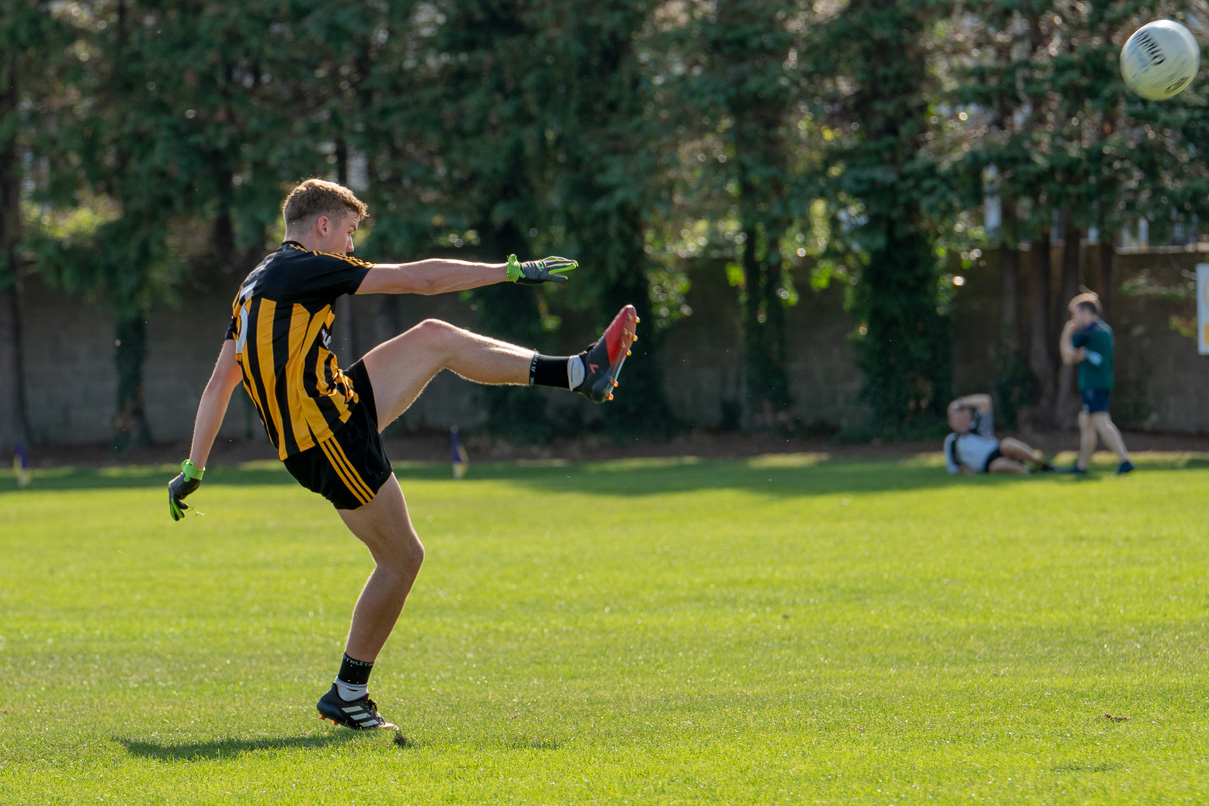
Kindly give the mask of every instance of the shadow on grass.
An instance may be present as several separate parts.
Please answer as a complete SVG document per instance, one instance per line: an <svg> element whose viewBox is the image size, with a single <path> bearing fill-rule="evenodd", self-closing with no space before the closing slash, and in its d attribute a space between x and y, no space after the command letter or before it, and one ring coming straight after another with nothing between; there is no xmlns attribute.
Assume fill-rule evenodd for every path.
<svg viewBox="0 0 1209 806"><path fill-rule="evenodd" d="M248 753L270 750L319 749L346 744L359 738L350 731L322 735L258 739L229 739L206 742L166 743L114 737L132 756L179 762L232 759Z"/></svg>
<svg viewBox="0 0 1209 806"><path fill-rule="evenodd" d="M588 492L607 495L639 497L716 489L740 489L776 497L846 493L905 491L949 487L959 488L1027 484L1088 484L1113 475L1095 467L1090 479L1078 481L1063 474L1040 474L1026 478L999 475L948 476L938 457L835 458L825 453L771 455L738 459L717 459L688 456L675 459L626 459L592 463L558 461L487 463L473 465L466 479L460 482L468 496L473 497L475 484L482 481L505 481L532 489L544 495ZM164 492L175 468L146 466L95 469L57 468L36 474L34 490L66 490L144 488L149 492ZM293 479L277 462L258 462L215 468L207 473L206 489L218 487L297 486ZM443 463L396 462L395 471L406 492L409 481L451 481L450 467ZM1209 457L1172 454L1141 461L1141 471L1177 469L1202 470L1209 466ZM14 478L0 474L0 494L17 492Z"/></svg>
<svg viewBox="0 0 1209 806"><path fill-rule="evenodd" d="M164 492L165 499L169 481L179 472L179 468L170 466L131 465L105 468L87 468L63 467L34 470L32 490L91 490L144 488ZM298 485L279 462L274 461L250 463L232 466L217 467L207 471L205 479L207 488L224 484L243 486ZM0 493L17 492L15 476L11 473L0 473Z"/></svg>
<svg viewBox="0 0 1209 806"><path fill-rule="evenodd" d="M512 749L527 750L546 750L550 751L562 749L564 743L557 738L549 737L517 737L517 738L505 738L502 743L505 747Z"/></svg>

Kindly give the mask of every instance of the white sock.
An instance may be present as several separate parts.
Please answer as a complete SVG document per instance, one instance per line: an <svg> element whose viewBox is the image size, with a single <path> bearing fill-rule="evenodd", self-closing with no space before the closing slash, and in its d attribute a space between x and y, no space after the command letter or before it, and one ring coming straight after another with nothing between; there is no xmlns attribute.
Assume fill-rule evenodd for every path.
<svg viewBox="0 0 1209 806"><path fill-rule="evenodd" d="M367 695L367 684L357 685L351 685L337 678L335 682L336 687L341 699L347 702L359 699Z"/></svg>
<svg viewBox="0 0 1209 806"><path fill-rule="evenodd" d="M583 382L586 375L586 371L583 360L579 355L569 357L568 362L568 375L569 389L573 390L579 387Z"/></svg>

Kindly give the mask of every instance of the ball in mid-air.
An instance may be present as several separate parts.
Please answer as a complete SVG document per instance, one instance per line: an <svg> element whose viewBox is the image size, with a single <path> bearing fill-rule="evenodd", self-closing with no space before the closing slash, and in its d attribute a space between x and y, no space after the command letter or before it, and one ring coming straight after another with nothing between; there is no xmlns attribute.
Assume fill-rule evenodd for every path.
<svg viewBox="0 0 1209 806"><path fill-rule="evenodd" d="M1195 38L1186 26L1171 20L1158 20L1142 26L1125 42L1120 57L1120 69L1126 84L1141 97L1152 100L1162 100L1172 97L1184 89L1196 75L1199 65L1199 47Z"/></svg>

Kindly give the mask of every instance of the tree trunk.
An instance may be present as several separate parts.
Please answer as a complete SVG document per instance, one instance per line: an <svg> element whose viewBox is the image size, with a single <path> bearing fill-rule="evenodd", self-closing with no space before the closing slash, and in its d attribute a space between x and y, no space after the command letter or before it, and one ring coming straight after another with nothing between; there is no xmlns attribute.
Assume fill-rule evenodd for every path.
<svg viewBox="0 0 1209 806"><path fill-rule="evenodd" d="M6 291L10 304L11 339L9 339L9 348L12 352L12 364L14 372L11 382L13 401L13 410L16 417L15 432L17 439L24 439L28 441L30 435L28 402L24 363L22 306L21 305L21 281L17 269L17 257L14 249L6 249L9 265L15 273L12 285Z"/></svg>
<svg viewBox="0 0 1209 806"><path fill-rule="evenodd" d="M1059 289L1059 297L1055 301L1055 323L1059 324L1069 319L1068 302L1080 292L1080 287L1083 281L1082 262L1082 244L1083 230L1074 225L1070 214L1064 214L1063 235L1062 270Z"/></svg>
<svg viewBox="0 0 1209 806"><path fill-rule="evenodd" d="M21 224L19 200L20 179L19 175L20 157L15 128L8 128L0 145L0 289L8 283L7 294L10 306L11 338L3 339L11 353L14 377L5 380L12 390L17 440L29 437L29 424L23 356L21 305L21 280L17 246L21 237ZM0 120L8 120L17 115L18 98L16 54L11 51L4 55L0 77Z"/></svg>
<svg viewBox="0 0 1209 806"><path fill-rule="evenodd" d="M1005 243L1000 243L1000 252L1002 295L1002 319L1001 338L1007 351L1013 353L1018 351L1022 342L1020 327L1021 320L1019 308L1019 254L1015 246Z"/></svg>
<svg viewBox="0 0 1209 806"><path fill-rule="evenodd" d="M1060 332L1062 326L1070 316L1067 306L1070 300L1079 293L1082 282L1082 229L1074 225L1072 215L1064 213L1062 268L1059 296L1055 303L1055 333ZM1075 367L1059 362L1057 366L1056 394L1054 416L1054 422L1059 428L1070 429L1075 427L1078 407L1075 383Z"/></svg>
<svg viewBox="0 0 1209 806"><path fill-rule="evenodd" d="M1102 306L1102 315L1104 319L1110 321L1114 296L1115 270L1115 247L1116 233L1102 232L1099 254L1096 290Z"/></svg>
<svg viewBox="0 0 1209 806"><path fill-rule="evenodd" d="M127 314L119 313L115 315L115 363L118 374L117 404L111 448L115 452L121 452L128 448L148 447L153 443L145 412L145 394L143 374L146 355L146 322L142 313L135 311Z"/></svg>
<svg viewBox="0 0 1209 806"><path fill-rule="evenodd" d="M764 388L764 379L766 364L765 332L760 321L762 273L755 253L758 235L755 221L749 218L743 222L744 242L742 260L744 279L744 287L741 294L741 318L744 349L743 358L744 395L741 402L742 422L744 430L765 430L772 426L772 415Z"/></svg>
<svg viewBox="0 0 1209 806"><path fill-rule="evenodd" d="M1028 364L1036 389L1034 426L1043 429L1053 428L1052 413L1055 396L1055 362L1053 356L1056 349L1050 327L1051 319L1051 285L1052 277L1050 228L1041 227L1032 241L1029 264L1030 302Z"/></svg>
<svg viewBox="0 0 1209 806"><path fill-rule="evenodd" d="M1003 205L1004 230L999 247L1002 289L1002 320L996 354L996 419L1002 428L1016 429L1020 410L1032 402L1032 383L1024 350L1028 335L1027 322L1021 311L1021 296L1020 255L1015 224L1016 209L1006 200Z"/></svg>

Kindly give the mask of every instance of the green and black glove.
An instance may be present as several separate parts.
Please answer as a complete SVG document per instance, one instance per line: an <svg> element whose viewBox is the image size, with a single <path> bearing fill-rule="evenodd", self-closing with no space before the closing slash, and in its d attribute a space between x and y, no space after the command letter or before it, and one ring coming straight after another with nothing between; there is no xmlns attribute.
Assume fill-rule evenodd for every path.
<svg viewBox="0 0 1209 806"><path fill-rule="evenodd" d="M567 281L566 273L578 267L577 261L561 257L553 256L545 258L541 260L520 262L514 254L509 255L506 268L506 275L509 281L521 284L535 284L547 282L553 282L562 283Z"/></svg>
<svg viewBox="0 0 1209 806"><path fill-rule="evenodd" d="M197 490L201 484L204 468L196 468L192 461L188 459L181 463L182 472L173 479L168 485L169 495L170 513L174 521L178 521L184 517L184 511L190 509L182 500Z"/></svg>

